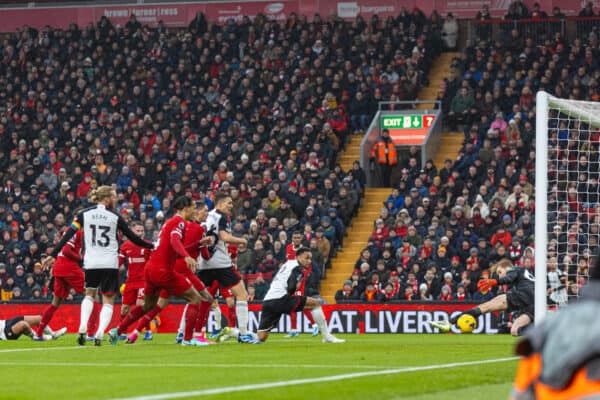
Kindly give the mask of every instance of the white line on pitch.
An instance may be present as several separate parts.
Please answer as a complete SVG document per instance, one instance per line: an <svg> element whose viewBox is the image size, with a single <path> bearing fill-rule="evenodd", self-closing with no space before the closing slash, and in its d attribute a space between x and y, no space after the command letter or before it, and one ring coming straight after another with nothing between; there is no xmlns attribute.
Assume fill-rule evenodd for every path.
<svg viewBox="0 0 600 400"><path fill-rule="evenodd" d="M518 357L502 358L465 362L409 367L371 371L311 378L254 384L224 387L184 392L179 392L114 399L115 400L165 400L189 397L206 396L236 392L253 390L292 386L297 385L321 383L374 376L397 374L412 372L471 366L518 360Z"/></svg>
<svg viewBox="0 0 600 400"><path fill-rule="evenodd" d="M390 366L379 366L369 365L355 366L333 365L311 364L241 364L228 364L224 363L220 364L182 363L163 363L159 364L139 363L131 363L79 362L37 362L15 361L0 361L0 366L37 366L60 367L87 367L134 368L140 367L149 368L177 367L186 368L208 368L251 368L255 367L262 368L283 368L328 369L385 369Z"/></svg>
<svg viewBox="0 0 600 400"><path fill-rule="evenodd" d="M65 350L78 350L83 349L86 347L78 346L69 346L67 347L46 347L28 348L24 348L6 349L0 350L0 353L27 352L36 351L42 351Z"/></svg>

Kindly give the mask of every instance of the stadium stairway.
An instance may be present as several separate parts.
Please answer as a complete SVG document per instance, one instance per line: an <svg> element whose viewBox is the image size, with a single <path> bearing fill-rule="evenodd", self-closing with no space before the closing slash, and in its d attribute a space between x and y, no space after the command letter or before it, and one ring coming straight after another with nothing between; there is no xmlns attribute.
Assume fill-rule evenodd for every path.
<svg viewBox="0 0 600 400"><path fill-rule="evenodd" d="M357 216L353 219L351 228L349 227L347 236L344 240L344 250L337 253L337 256L332 261L332 267L327 273L326 278L321 285L321 296L330 304L335 304L335 292L342 287L344 280L349 279L360 252L367 244L368 239L373 231L374 223L378 217L384 202L391 193L390 188L366 188L362 206Z"/></svg>
<svg viewBox="0 0 600 400"><path fill-rule="evenodd" d="M366 188L365 194L361 208L357 216L353 220L352 225L348 230L348 235L344 241L344 250L339 252L332 262L332 268L328 271L325 279L321 285L321 295L330 305L335 303L335 293L342 287L344 280L349 279L355 263L359 256L360 250L364 248L373 230L374 222L377 218L384 202L392 191L388 188ZM459 57L461 53L452 52L448 53L442 53L434 63L428 77L430 84L419 92L418 99L436 99L444 84L443 79L449 75L453 58ZM444 160L448 158L455 159L464 137L462 133L443 133L439 151L434 159L435 165L440 169L443 165ZM352 135L348 143L339 158L340 164L345 171L350 170L354 161L359 159L362 135ZM427 108L427 103L417 108Z"/></svg>

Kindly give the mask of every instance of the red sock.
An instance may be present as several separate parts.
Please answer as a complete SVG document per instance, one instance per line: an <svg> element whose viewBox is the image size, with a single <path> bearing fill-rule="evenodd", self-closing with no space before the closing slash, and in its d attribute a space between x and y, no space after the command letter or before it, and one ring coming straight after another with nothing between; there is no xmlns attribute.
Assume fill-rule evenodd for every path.
<svg viewBox="0 0 600 400"><path fill-rule="evenodd" d="M194 327L196 326L196 322L198 318L200 310L200 304L189 304L186 314L186 324L184 336L184 340L188 341L192 339L193 335Z"/></svg>
<svg viewBox="0 0 600 400"><path fill-rule="evenodd" d="M36 335L41 337L43 335L45 327L46 327L52 318L54 314L58 308L52 304L50 304L45 310L43 314L42 315L41 321L37 329L37 331Z"/></svg>
<svg viewBox="0 0 600 400"><path fill-rule="evenodd" d="M235 328L237 324L236 321L237 316L236 315L236 309L234 304L232 307L229 307L228 305L228 327L233 328Z"/></svg>
<svg viewBox="0 0 600 400"><path fill-rule="evenodd" d="M139 319L139 321L135 328L136 330L140 332L145 328L149 328L150 323L162 310L162 308L157 304L157 305L153 306L155 307L146 313L145 313L143 317Z"/></svg>
<svg viewBox="0 0 600 400"><path fill-rule="evenodd" d="M195 328L194 327L195 332L199 333L203 330L201 329L206 326L210 310L211 304L210 302L206 302L204 301L200 303L199 312L199 316L198 316Z"/></svg>
<svg viewBox="0 0 600 400"><path fill-rule="evenodd" d="M313 317L311 312L308 310L304 310L303 312L304 314L311 324L312 325L316 324L315 323L315 321Z"/></svg>
<svg viewBox="0 0 600 400"><path fill-rule="evenodd" d="M98 303L99 302L94 302L94 306L92 312L88 321L87 331L87 335L90 337L94 336L96 332L98 327L99 317L100 312L102 308L102 304Z"/></svg>
<svg viewBox="0 0 600 400"><path fill-rule="evenodd" d="M144 315L144 311L142 306L134 306L126 317L122 319L122 320L118 327L118 334L120 335L126 332L130 325L132 324Z"/></svg>
<svg viewBox="0 0 600 400"><path fill-rule="evenodd" d="M296 312L292 312L290 315L290 319L291 323L290 325L292 330L298 330L298 323L297 314Z"/></svg>

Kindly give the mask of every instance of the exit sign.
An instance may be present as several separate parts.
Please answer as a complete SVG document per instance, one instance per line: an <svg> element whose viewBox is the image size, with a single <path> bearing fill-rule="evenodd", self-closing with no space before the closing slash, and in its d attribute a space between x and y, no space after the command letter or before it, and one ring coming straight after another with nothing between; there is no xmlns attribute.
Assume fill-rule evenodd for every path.
<svg viewBox="0 0 600 400"><path fill-rule="evenodd" d="M420 114L416 115L410 114L404 115L385 115L381 117L381 129L388 129L390 133L390 136L396 145L418 145L423 144L430 128L435 120L435 115L424 115Z"/></svg>
<svg viewBox="0 0 600 400"><path fill-rule="evenodd" d="M410 129L429 128L432 124L436 116L430 115L404 115L402 116L382 116L382 128L387 129Z"/></svg>

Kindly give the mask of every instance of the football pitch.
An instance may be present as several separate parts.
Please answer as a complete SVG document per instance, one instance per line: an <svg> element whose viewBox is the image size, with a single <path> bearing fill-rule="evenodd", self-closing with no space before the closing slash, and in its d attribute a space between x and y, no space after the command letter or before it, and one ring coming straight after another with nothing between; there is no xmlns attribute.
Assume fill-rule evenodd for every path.
<svg viewBox="0 0 600 400"><path fill-rule="evenodd" d="M292 339L277 334L271 335L267 343L260 345L242 345L232 341L208 347L183 347L174 344L174 335L155 335L154 341L126 345L121 342L115 348L107 342L101 347L75 345L75 335L68 335L52 342L33 342L26 338L0 342L0 399L33 399L37 400L100 399L154 400L165 399L351 399L447 399L456 398L493 400L507 398L515 372L517 361L513 356L514 338L504 335L341 335L348 342L341 344L323 344L320 337L311 337L308 333Z"/></svg>

